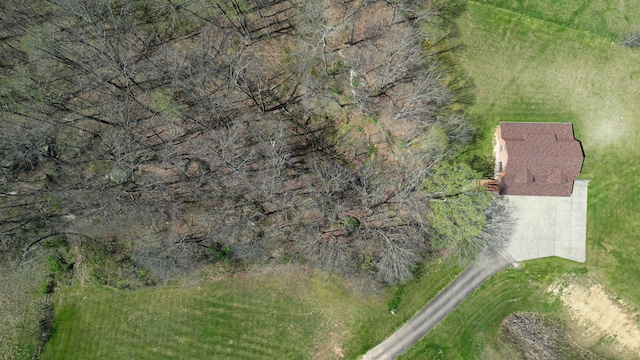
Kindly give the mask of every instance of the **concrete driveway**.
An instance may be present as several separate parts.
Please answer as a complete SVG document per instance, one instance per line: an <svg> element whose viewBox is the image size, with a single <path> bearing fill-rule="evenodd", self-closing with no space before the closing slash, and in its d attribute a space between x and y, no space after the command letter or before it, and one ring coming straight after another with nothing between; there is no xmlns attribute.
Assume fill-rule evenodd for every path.
<svg viewBox="0 0 640 360"><path fill-rule="evenodd" d="M575 180L572 195L568 197L534 196L505 196L508 200L518 222L512 239L506 250L516 261L521 261L552 256L556 256L579 262L585 262L586 244L587 197L589 180Z"/></svg>
<svg viewBox="0 0 640 360"><path fill-rule="evenodd" d="M499 253L495 251L488 252L479 256L473 264L430 302L416 315L390 336L363 356L362 360L395 359L424 336L443 319L488 278L515 262L551 256L557 256L580 262L585 262L586 238L586 227L588 180L575 180L572 195L568 197L516 196L505 196L509 201L518 222L511 241L507 247Z"/></svg>

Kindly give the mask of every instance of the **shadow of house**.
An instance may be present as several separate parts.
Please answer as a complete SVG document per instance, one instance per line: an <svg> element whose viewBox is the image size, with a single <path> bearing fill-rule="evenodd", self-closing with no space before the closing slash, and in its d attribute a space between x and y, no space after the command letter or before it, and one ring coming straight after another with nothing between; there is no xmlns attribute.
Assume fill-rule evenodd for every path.
<svg viewBox="0 0 640 360"><path fill-rule="evenodd" d="M496 131L494 153L496 157L495 178L498 182L500 193L508 199L518 223L512 239L507 250L512 257L519 261L551 256L557 256L580 262L586 261L586 224L588 180L577 180L584 161L584 153L580 142L574 138L572 123L524 123L502 122Z"/></svg>

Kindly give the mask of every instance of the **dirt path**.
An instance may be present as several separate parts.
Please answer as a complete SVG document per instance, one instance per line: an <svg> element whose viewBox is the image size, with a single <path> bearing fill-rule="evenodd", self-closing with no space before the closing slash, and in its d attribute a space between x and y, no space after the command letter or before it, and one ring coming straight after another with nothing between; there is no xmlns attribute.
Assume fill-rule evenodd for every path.
<svg viewBox="0 0 640 360"><path fill-rule="evenodd" d="M394 359L405 351L423 337L489 277L507 267L511 262L500 254L493 252L480 257L464 272L459 276L446 288L430 302L415 316L389 337L364 355L363 360L373 360Z"/></svg>

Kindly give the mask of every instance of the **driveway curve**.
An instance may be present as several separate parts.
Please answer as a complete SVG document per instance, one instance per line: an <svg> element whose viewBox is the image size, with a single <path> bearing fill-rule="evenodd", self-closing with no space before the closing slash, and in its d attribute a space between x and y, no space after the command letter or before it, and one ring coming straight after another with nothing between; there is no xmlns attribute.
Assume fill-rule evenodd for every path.
<svg viewBox="0 0 640 360"><path fill-rule="evenodd" d="M370 350L363 356L362 360L383 360L396 358L423 337L463 301L468 296L486 280L494 274L509 266L509 264L515 261L511 256L504 252L500 253L493 251L480 255L475 262L451 283L416 315L380 344Z"/></svg>

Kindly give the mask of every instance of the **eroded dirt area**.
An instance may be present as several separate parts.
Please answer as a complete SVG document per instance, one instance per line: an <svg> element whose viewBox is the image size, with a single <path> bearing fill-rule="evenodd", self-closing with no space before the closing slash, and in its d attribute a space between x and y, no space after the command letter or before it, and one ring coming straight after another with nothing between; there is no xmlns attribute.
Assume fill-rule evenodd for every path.
<svg viewBox="0 0 640 360"><path fill-rule="evenodd" d="M610 350L622 358L640 358L640 326L635 320L636 313L622 302L613 300L600 284L587 285L554 283L547 291L559 297L568 310L573 322L572 326L576 327L574 334L579 335L575 339L580 345L588 348L598 343L611 343Z"/></svg>

